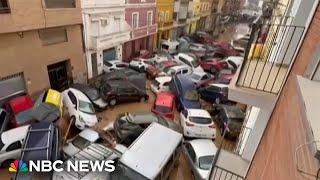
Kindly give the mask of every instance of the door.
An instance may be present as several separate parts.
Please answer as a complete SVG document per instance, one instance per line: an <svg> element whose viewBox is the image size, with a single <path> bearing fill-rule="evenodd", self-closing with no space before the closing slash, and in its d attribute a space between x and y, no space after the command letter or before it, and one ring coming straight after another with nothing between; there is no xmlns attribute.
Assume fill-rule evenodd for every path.
<svg viewBox="0 0 320 180"><path fill-rule="evenodd" d="M10 98L18 95L27 93L27 91L23 73L22 72L17 74L16 74L5 77L0 78L0 106L2 106L2 104Z"/></svg>
<svg viewBox="0 0 320 180"><path fill-rule="evenodd" d="M97 58L97 54L96 53L92 53L91 56L92 70L92 76L95 77L98 75L98 67Z"/></svg>
<svg viewBox="0 0 320 180"><path fill-rule="evenodd" d="M69 82L67 66L67 61L63 61L58 63L50 65L47 66L48 72L51 88L60 91L62 91L68 88L70 82Z"/></svg>

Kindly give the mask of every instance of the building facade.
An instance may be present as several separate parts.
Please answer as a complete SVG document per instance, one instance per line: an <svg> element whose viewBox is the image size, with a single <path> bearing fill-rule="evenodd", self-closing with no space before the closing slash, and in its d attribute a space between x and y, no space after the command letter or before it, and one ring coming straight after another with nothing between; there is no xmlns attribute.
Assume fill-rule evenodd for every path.
<svg viewBox="0 0 320 180"><path fill-rule="evenodd" d="M174 38L172 39L176 39L178 38L182 35L186 34L188 31L188 26L187 22L188 14L189 0L179 0L174 2L174 12L173 17L174 21L173 36Z"/></svg>
<svg viewBox="0 0 320 180"><path fill-rule="evenodd" d="M188 33L191 34L196 32L197 28L198 21L200 20L200 3L201 5L200 0L194 0L189 3L188 13L188 17L187 24L189 25L188 29Z"/></svg>
<svg viewBox="0 0 320 180"><path fill-rule="evenodd" d="M22 92L32 95L36 94L50 87L61 91L73 82L86 82L87 78L81 27L82 21L80 0L68 0L62 1L48 0L40 1L26 0L22 2L17 0L5 0L1 1L0 12L0 20L1 24L0 33L0 52L1 56L0 61L0 101Z"/></svg>
<svg viewBox="0 0 320 180"><path fill-rule="evenodd" d="M125 0L116 1L108 0L82 0L82 8L83 20L84 34L87 64L88 78L95 77L103 72L103 62L117 59L122 60L122 47L124 43L130 40L130 36L131 28L127 23L125 19Z"/></svg>
<svg viewBox="0 0 320 180"><path fill-rule="evenodd" d="M174 17L173 19L174 11L174 0L157 0L157 4L158 24L158 32L156 41L157 47L159 47L162 39L163 40L173 39L173 27Z"/></svg>
<svg viewBox="0 0 320 180"><path fill-rule="evenodd" d="M249 109L235 147L232 151L221 148L214 161L214 165L211 172L211 179L215 180L220 176L224 177L223 180L231 180L235 178L253 180L257 179L262 180L277 179L304 180L317 179L317 173L319 172L320 148L319 142L320 136L318 105L319 99L315 92L320 92L319 85L320 76L319 61L320 57L319 44L319 0L309 1L287 1L287 4L279 4L273 9L274 15L269 19L252 26L251 35L244 62L229 86L228 99L248 105ZM259 48L259 52L253 50ZM289 19L285 17L293 17Z"/></svg>
<svg viewBox="0 0 320 180"><path fill-rule="evenodd" d="M208 31L210 30L212 22L213 19L210 17L212 9L212 0L200 0L200 18L198 22L197 23L197 30Z"/></svg>
<svg viewBox="0 0 320 180"><path fill-rule="evenodd" d="M155 0L126 0L125 9L125 19L131 27L131 37L129 41L124 44L122 49L123 53L123 60L128 62L133 58L140 55L140 50L147 50L152 53L154 49L154 40L156 36L157 31L156 12L156 5Z"/></svg>

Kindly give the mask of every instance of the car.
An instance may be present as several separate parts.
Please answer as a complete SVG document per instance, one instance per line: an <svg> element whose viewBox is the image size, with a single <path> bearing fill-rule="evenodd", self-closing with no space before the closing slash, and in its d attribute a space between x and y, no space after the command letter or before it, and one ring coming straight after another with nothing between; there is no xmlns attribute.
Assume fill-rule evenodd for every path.
<svg viewBox="0 0 320 180"><path fill-rule="evenodd" d="M169 87L170 91L175 95L177 110L179 111L192 108L195 109L200 109L201 107L199 100L199 96L197 91L197 87L189 77L185 75L178 75L173 77L171 83L170 81Z"/></svg>
<svg viewBox="0 0 320 180"><path fill-rule="evenodd" d="M107 73L107 72L111 72L115 70L119 70L129 67L129 64L121 61L119 60L112 60L110 61L104 61L103 64L104 62L103 67L103 71Z"/></svg>
<svg viewBox="0 0 320 180"><path fill-rule="evenodd" d="M145 86L145 79L137 78L138 82L137 83L126 81L111 81L107 82L101 86L101 91L103 99L111 106L115 106L116 104L128 102L144 102L148 101L149 97L146 91Z"/></svg>
<svg viewBox="0 0 320 180"><path fill-rule="evenodd" d="M99 133L91 129L85 129L81 131L81 132L71 139L67 140L66 144L63 148L64 159L69 158L73 156L84 149L88 146L94 143L100 139Z"/></svg>
<svg viewBox="0 0 320 180"><path fill-rule="evenodd" d="M100 95L99 90L96 88L89 85L81 84L78 83L71 85L71 87L80 91L87 96L93 105L94 105L95 109L100 110L106 109L108 105L108 103L104 101Z"/></svg>
<svg viewBox="0 0 320 180"><path fill-rule="evenodd" d="M203 72L203 70L200 64L200 62L197 56L191 53L179 53L178 55L174 56L175 61L181 64L184 64L188 66L193 70L191 71L198 71Z"/></svg>
<svg viewBox="0 0 320 180"><path fill-rule="evenodd" d="M202 99L208 102L212 103L221 104L219 103L224 103L228 101L228 85L224 84L216 84L212 83L205 87L199 89L198 91L200 95L201 99Z"/></svg>
<svg viewBox="0 0 320 180"><path fill-rule="evenodd" d="M49 161L54 162L60 159L60 140L59 129L52 124L54 123L42 122L38 123L30 124L20 158L17 158L24 162L35 161L33 162L40 161ZM53 172L42 174L44 173L38 173L34 172L25 173L20 171L16 173L15 180L38 179L51 179Z"/></svg>
<svg viewBox="0 0 320 180"><path fill-rule="evenodd" d="M170 61L172 60L168 61L165 61L158 63L153 66L148 66L146 72L146 74L149 79L153 79L159 75L163 70L177 65L178 64L174 61Z"/></svg>
<svg viewBox="0 0 320 180"><path fill-rule="evenodd" d="M181 128L179 125L172 121L156 115L150 112L128 112L123 114L119 114L115 122L114 123L114 129L116 136L118 140L117 142L124 145L129 146L151 123L156 122L171 129L180 133L182 132Z"/></svg>
<svg viewBox="0 0 320 180"><path fill-rule="evenodd" d="M214 111L215 113L213 114L215 122L216 122L220 129L221 134L224 134L225 129L226 131L225 136L225 137L229 139L234 140L238 137L242 128L245 117L245 113L242 111L240 107L232 105L219 105L217 106L216 106ZM227 128L228 126L228 130L226 130L226 126Z"/></svg>
<svg viewBox="0 0 320 180"><path fill-rule="evenodd" d="M159 76L172 76L182 74L190 74L192 73L192 69L189 66L185 65L176 65L178 66L174 66L167 68L164 69L163 72L159 73L158 77Z"/></svg>
<svg viewBox="0 0 320 180"><path fill-rule="evenodd" d="M202 44L216 44L216 42L214 38L212 36L205 32L201 31L197 31L193 36L196 41Z"/></svg>
<svg viewBox="0 0 320 180"><path fill-rule="evenodd" d="M240 67L244 59L242 56L231 56L227 57L224 61L226 61L228 64L229 69L236 69Z"/></svg>
<svg viewBox="0 0 320 180"><path fill-rule="evenodd" d="M157 93L162 92L169 91L169 84L172 79L172 77L170 76L160 76L162 77L158 77L154 79L151 83L150 88L151 86L151 91L156 94L159 94Z"/></svg>
<svg viewBox="0 0 320 180"><path fill-rule="evenodd" d="M33 101L30 97L26 95L27 96L20 96L10 100L5 104L5 108L8 113L10 114L9 119L9 127L12 128L18 127L23 125L27 122L32 119L32 109L34 105Z"/></svg>
<svg viewBox="0 0 320 180"><path fill-rule="evenodd" d="M181 111L180 116L180 122L183 129L183 132L184 136L188 137L197 138L202 138L215 139L216 135L216 132L215 125L208 111L200 109L186 109Z"/></svg>
<svg viewBox="0 0 320 180"><path fill-rule="evenodd" d="M191 80L195 83L197 87L204 87L211 83L215 82L216 80L215 76L212 75L208 73L204 72L194 72L189 76Z"/></svg>
<svg viewBox="0 0 320 180"><path fill-rule="evenodd" d="M173 120L174 120L175 104L175 99L174 95L170 92L161 92L156 95L156 99L153 106L151 111L156 114L163 117Z"/></svg>
<svg viewBox="0 0 320 180"><path fill-rule="evenodd" d="M135 58L131 60L129 64L129 67L137 71L141 72L145 72L147 70L148 66L156 64L154 63L156 62L152 59L151 59Z"/></svg>
<svg viewBox="0 0 320 180"><path fill-rule="evenodd" d="M96 78L96 81L94 82L104 83L108 81L121 80L128 80L130 76L134 76L139 75L145 76L145 74L134 70L129 68L125 68L118 70L114 70L113 72L105 73ZM99 89L100 85L99 85L95 87L98 89ZM98 82L101 81L103 82Z"/></svg>
<svg viewBox="0 0 320 180"><path fill-rule="evenodd" d="M230 43L224 42L220 42L216 44L215 47L219 48L226 54L228 55L226 56L238 56L240 55L239 52L236 51Z"/></svg>
<svg viewBox="0 0 320 180"><path fill-rule="evenodd" d="M200 62L202 68L207 72L209 72L214 75L217 76L220 71L225 70L231 70L234 74L239 66L235 62L229 59L222 59L224 60L218 59L205 59Z"/></svg>
<svg viewBox="0 0 320 180"><path fill-rule="evenodd" d="M90 101L88 97L80 91L76 89L72 88L69 88L62 92L63 99L63 103L66 109L70 116L74 121L76 127L81 130L86 128L95 126L96 125L98 121L93 105Z"/></svg>
<svg viewBox="0 0 320 180"><path fill-rule="evenodd" d="M205 56L207 50L205 45L197 43L190 43L189 50L190 52L194 54L198 57L200 57L200 58Z"/></svg>
<svg viewBox="0 0 320 180"><path fill-rule="evenodd" d="M189 163L191 167L193 179L198 180L204 180L208 179L214 158L216 156L218 149L212 140L206 139L197 139L189 141L188 141L183 144L183 152L186 156Z"/></svg>
<svg viewBox="0 0 320 180"><path fill-rule="evenodd" d="M161 42L160 48L161 46L161 51L165 52L169 54L173 54L177 53L179 46L179 42L177 41L167 40L169 41L165 41Z"/></svg>
<svg viewBox="0 0 320 180"><path fill-rule="evenodd" d="M29 129L29 125L25 125L27 126L23 126L15 128L5 131L0 134L0 164L2 168L8 168L12 162L12 161L16 159L20 159L20 156L22 151L22 147L24 143L24 141L27 135L27 133Z"/></svg>
<svg viewBox="0 0 320 180"><path fill-rule="evenodd" d="M0 134L6 130L8 129L9 119L9 113L4 109L0 108Z"/></svg>

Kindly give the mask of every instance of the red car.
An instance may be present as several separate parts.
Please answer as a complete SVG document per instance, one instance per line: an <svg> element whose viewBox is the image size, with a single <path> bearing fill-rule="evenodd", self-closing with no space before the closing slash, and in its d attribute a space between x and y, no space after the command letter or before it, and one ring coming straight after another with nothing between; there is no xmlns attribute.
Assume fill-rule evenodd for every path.
<svg viewBox="0 0 320 180"><path fill-rule="evenodd" d="M153 107L151 111L156 114L169 119L174 120L174 112L175 102L175 98L173 94L169 92L160 92L162 93L158 93Z"/></svg>
<svg viewBox="0 0 320 180"><path fill-rule="evenodd" d="M5 105L6 107L6 109L10 114L9 126L12 128L18 127L22 125L32 119L31 115L31 111L33 107L34 104L32 100L29 96L21 96L11 100Z"/></svg>
<svg viewBox="0 0 320 180"><path fill-rule="evenodd" d="M220 42L216 44L215 47L219 49L219 50L223 52L228 56L240 56L240 53L235 49L234 48L230 43L224 42Z"/></svg>
<svg viewBox="0 0 320 180"><path fill-rule="evenodd" d="M227 61L223 59L215 58L213 59L205 59L200 62L201 67L206 71L212 73L213 75L217 75L221 70L231 70L234 74L238 67L237 66L237 65L230 61Z"/></svg>
<svg viewBox="0 0 320 180"><path fill-rule="evenodd" d="M161 73L165 68L169 68L177 65L178 64L174 61L165 61L160 63L153 66L151 65L147 67L146 72L147 76L149 79L153 79L159 75L159 73Z"/></svg>
<svg viewBox="0 0 320 180"><path fill-rule="evenodd" d="M194 34L194 39L200 43L202 44L206 44L215 45L217 43L213 37L207 33L205 32L203 32L199 31Z"/></svg>

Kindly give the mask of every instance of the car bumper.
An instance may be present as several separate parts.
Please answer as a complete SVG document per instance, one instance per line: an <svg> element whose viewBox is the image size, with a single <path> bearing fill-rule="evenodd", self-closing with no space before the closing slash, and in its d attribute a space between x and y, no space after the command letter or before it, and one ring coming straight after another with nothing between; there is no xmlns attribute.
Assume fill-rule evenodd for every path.
<svg viewBox="0 0 320 180"><path fill-rule="evenodd" d="M196 130L191 130L187 128L184 128L183 132L184 136L194 138L200 138L211 139L215 139L216 137L216 135L214 134L216 134L214 130L211 132L200 133L195 131Z"/></svg>

